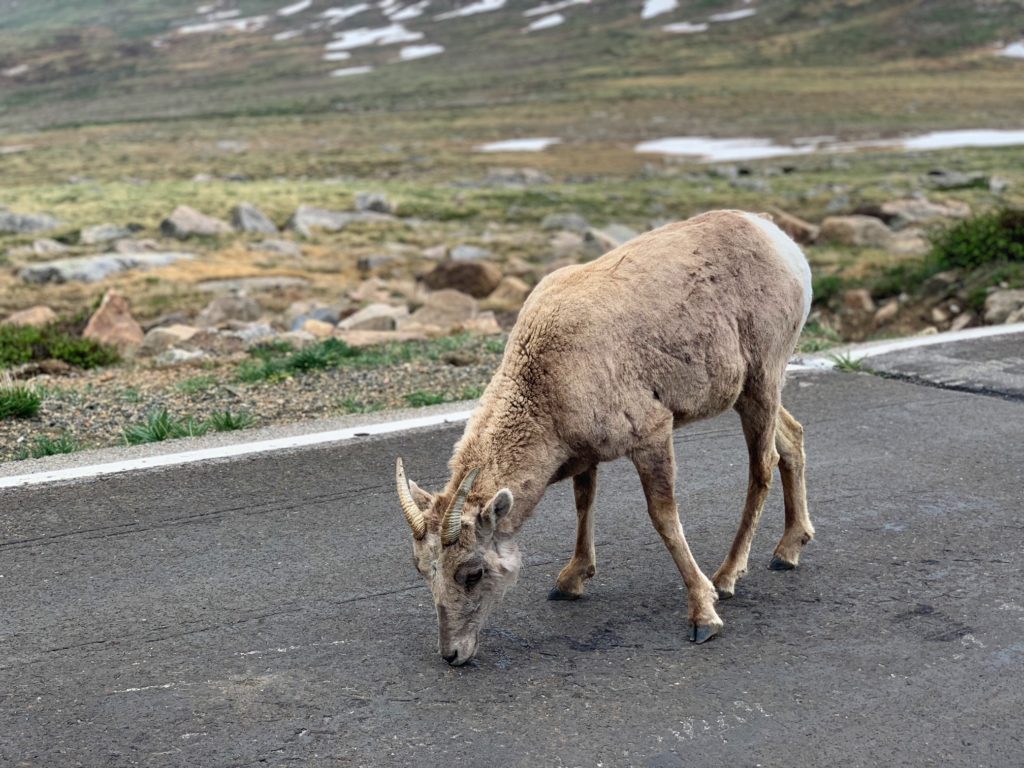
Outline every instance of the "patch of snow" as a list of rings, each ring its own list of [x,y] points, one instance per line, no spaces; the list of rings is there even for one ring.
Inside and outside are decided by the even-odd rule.
[[[437,15],[433,18],[436,20],[445,20],[460,17],[468,16],[498,10],[505,6],[506,0],[479,0],[459,9]]]
[[[387,16],[393,21],[404,21],[421,16],[429,5],[430,0],[421,0],[421,2],[414,3],[398,10],[392,12]]]
[[[329,24],[336,24],[350,17],[368,10],[371,6],[367,3],[361,3],[351,6],[330,8],[322,12],[320,16],[329,20]]]
[[[528,17],[538,15],[544,15],[562,10],[575,5],[584,4],[589,4],[592,0],[563,0],[559,2],[550,3],[538,6],[524,11],[523,15]]]
[[[302,34],[302,30],[287,30],[274,34],[272,39],[275,41],[285,41],[299,36]]]
[[[195,13],[201,15],[206,14],[212,12],[216,7],[216,3],[211,3],[197,7]]]
[[[1016,58],[1024,58],[1024,41],[1018,41],[1020,42],[1013,43],[997,51],[997,55],[1005,57]]]
[[[236,32],[249,33],[258,31],[265,27],[269,20],[269,16],[262,15],[252,17],[224,20],[210,21],[178,27],[177,33],[181,35],[224,32]]]
[[[707,23],[701,23],[679,22],[662,26],[664,31],[676,34],[690,34],[704,32],[710,27]]]
[[[709,17],[710,22],[728,22],[750,17],[757,13],[757,9],[743,9],[734,11],[715,14]]]
[[[207,17],[207,21],[219,21],[237,18],[241,15],[241,10],[237,9],[233,9],[229,10],[219,11],[209,13]]]
[[[527,138],[508,140],[489,143],[480,146],[476,149],[481,152],[536,152],[545,150],[550,146],[561,142],[560,138],[545,137],[541,138]]]
[[[322,60],[329,61],[339,61],[351,59],[351,53],[344,51],[325,53]]]
[[[280,9],[276,12],[278,16],[291,16],[306,10],[312,5],[312,0],[297,0],[299,1]]]
[[[565,17],[561,14],[558,13],[542,17],[534,21],[525,28],[524,32],[536,31],[551,28],[560,25],[565,22]]]
[[[973,147],[989,147],[1008,146],[1024,144],[1024,130],[962,130],[935,132],[903,139],[899,142],[906,150],[930,150],[950,148]]]
[[[653,141],[643,142],[635,146],[636,153],[693,156],[704,162],[717,162],[746,160],[811,153],[814,147],[796,147],[773,144],[771,140],[754,138],[720,139],[705,137],[671,137]]]
[[[380,46],[408,42],[414,42],[420,40],[424,37],[424,33],[407,30],[402,24],[393,24],[389,26],[375,29],[360,28],[335,34],[337,39],[329,43],[324,47],[329,51],[346,50],[373,45]]]
[[[334,70],[329,74],[333,77],[345,77],[369,73],[374,70],[372,66],[367,65],[365,66],[360,66],[337,69]]]
[[[21,64],[0,71],[0,75],[11,78],[19,76],[28,72],[29,70],[29,66],[25,64]]]
[[[644,6],[640,17],[645,20],[673,11],[679,6],[677,0],[645,0]]]
[[[426,44],[415,46],[406,46],[401,49],[399,54],[400,60],[404,61],[425,58],[443,53],[445,49],[444,46],[435,44]]]

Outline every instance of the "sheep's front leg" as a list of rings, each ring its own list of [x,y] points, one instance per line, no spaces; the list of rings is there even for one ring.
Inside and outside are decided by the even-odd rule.
[[[699,568],[686,542],[674,496],[675,465],[670,428],[666,435],[648,447],[635,452],[630,456],[639,474],[647,501],[649,515],[655,528],[663,540],[683,578],[688,594],[689,639],[697,643],[703,643],[718,633],[724,624],[713,607],[717,597],[715,587]]]
[[[573,600],[582,596],[585,581],[596,574],[596,556],[594,547],[592,510],[596,493],[597,465],[593,465],[583,472],[573,477],[574,492],[577,515],[577,530],[575,550],[571,560],[560,573],[549,595],[550,600]]]

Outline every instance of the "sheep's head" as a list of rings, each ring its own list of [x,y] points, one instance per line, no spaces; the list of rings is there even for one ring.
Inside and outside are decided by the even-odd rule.
[[[518,547],[511,535],[499,530],[499,523],[512,509],[513,497],[508,489],[499,490],[490,500],[471,500],[470,495],[478,470],[471,471],[462,480],[454,497],[434,496],[406,479],[401,459],[397,460],[396,472],[397,488],[403,512],[414,534],[414,565],[430,586],[437,611],[440,655],[450,664],[456,666],[466,663],[476,654],[481,627],[504,594],[516,581],[521,563]]]

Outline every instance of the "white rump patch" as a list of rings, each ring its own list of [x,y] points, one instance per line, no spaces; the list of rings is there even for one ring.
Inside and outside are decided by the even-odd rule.
[[[804,288],[804,319],[805,323],[809,314],[812,301],[812,279],[809,264],[800,247],[773,222],[751,213],[742,214],[769,237],[779,254],[785,259],[787,265],[793,273],[801,282]]]

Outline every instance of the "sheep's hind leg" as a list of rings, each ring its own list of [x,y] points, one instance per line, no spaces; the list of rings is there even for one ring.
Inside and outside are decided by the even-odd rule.
[[[630,457],[638,472],[643,486],[652,523],[662,538],[683,578],[688,593],[689,639],[697,643],[703,643],[718,633],[724,625],[714,609],[716,598],[715,587],[699,568],[686,542],[674,496],[675,465],[670,426],[661,438],[647,447],[632,453]]]
[[[573,477],[574,492],[577,514],[577,530],[575,550],[572,559],[562,570],[549,594],[550,600],[575,600],[583,595],[585,581],[596,574],[596,559],[593,534],[593,506],[596,493],[597,465],[593,465],[583,472]]]
[[[721,599],[731,598],[735,594],[736,582],[747,570],[749,553],[762,511],[771,486],[774,469],[780,457],[776,449],[776,425],[780,406],[776,395],[765,397],[743,395],[735,407],[740,416],[749,454],[749,475],[747,495],[739,527],[727,557],[712,578]]]
[[[798,565],[802,547],[812,539],[815,532],[808,513],[806,496],[803,427],[785,409],[780,407],[775,439],[776,447],[780,455],[779,465],[784,497],[785,513],[785,531],[775,550],[769,567],[773,570],[790,570]]]

